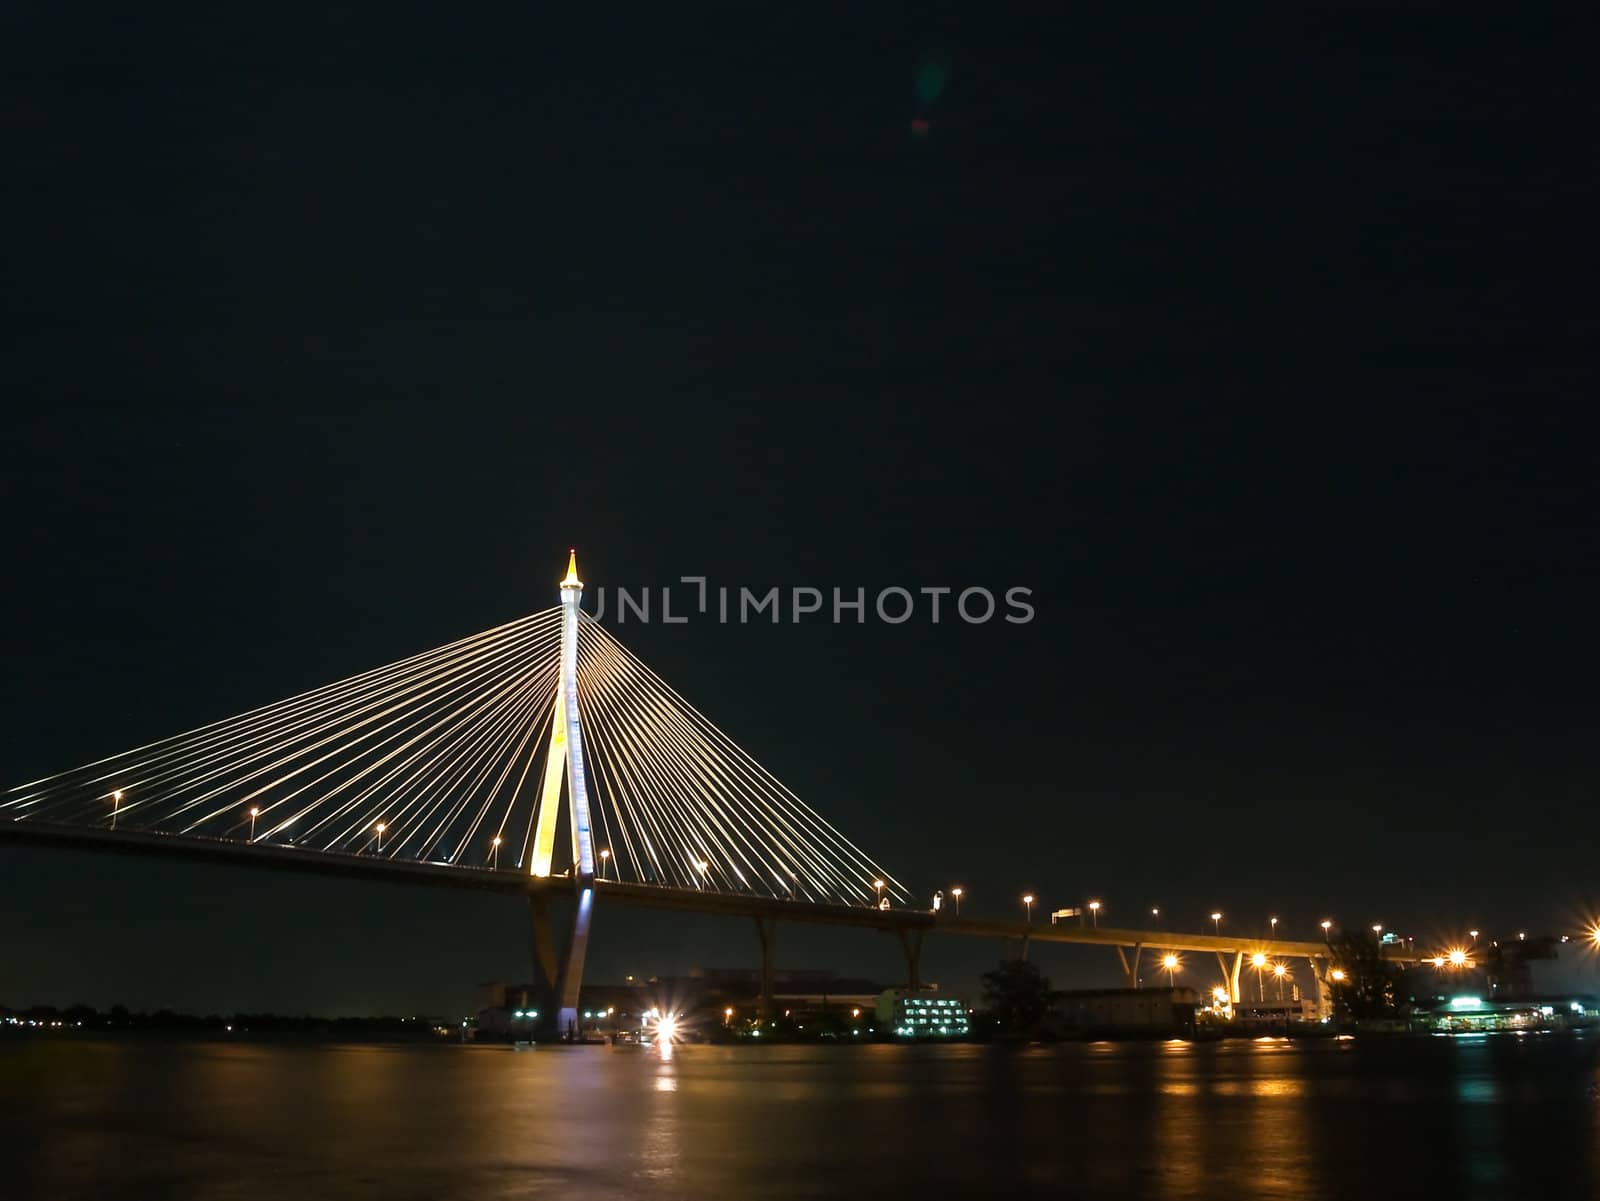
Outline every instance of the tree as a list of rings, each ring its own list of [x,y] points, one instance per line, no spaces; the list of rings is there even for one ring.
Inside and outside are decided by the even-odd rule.
[[[1051,992],[1049,982],[1033,964],[1021,959],[1007,959],[982,977],[984,999],[1001,1032],[1017,1035],[1030,1034],[1038,1028],[1048,1012]]]
[[[1344,974],[1342,979],[1332,978],[1332,998],[1336,1017],[1342,1020],[1360,1020],[1388,1016],[1396,1012],[1396,965],[1384,959],[1376,935],[1366,930],[1344,932],[1332,945],[1331,969]]]

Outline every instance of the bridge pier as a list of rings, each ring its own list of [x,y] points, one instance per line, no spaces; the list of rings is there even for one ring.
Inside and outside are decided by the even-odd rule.
[[[1216,954],[1223,981],[1223,985],[1227,990],[1231,1004],[1237,1005],[1241,1002],[1240,979],[1244,956],[1244,951],[1235,951],[1231,969],[1226,960],[1224,952],[1219,950]]]
[[[1328,959],[1319,957],[1308,957],[1308,962],[1318,990],[1318,1014],[1320,1019],[1327,1020],[1332,1017],[1332,1000]]]
[[[530,894],[533,956],[541,1000],[540,1030],[574,1042],[581,1032],[577,1017],[593,903],[592,879],[580,884],[565,947],[558,955],[547,897],[538,893]]]
[[[764,1023],[770,1020],[770,1016],[774,1009],[773,998],[773,951],[777,918],[757,916],[754,920],[760,945],[759,993],[757,1011],[759,1021]]]
[[[532,936],[533,962],[537,982],[541,989],[549,992],[551,1005],[555,1000],[555,992],[559,969],[553,932],[551,925],[547,898],[538,892],[529,895]]]
[[[907,972],[907,989],[914,992],[921,988],[919,964],[925,930],[920,927],[909,930],[903,927],[897,927],[896,933],[906,958]]]
[[[1138,969],[1143,943],[1137,943],[1132,947],[1133,955],[1131,962],[1125,953],[1125,948],[1119,945],[1114,948],[1118,955],[1123,971],[1127,988],[1136,990],[1139,986]]]

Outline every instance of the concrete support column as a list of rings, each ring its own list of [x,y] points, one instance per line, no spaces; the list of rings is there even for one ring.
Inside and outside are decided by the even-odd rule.
[[[533,961],[536,982],[542,992],[547,992],[548,996],[540,999],[549,1002],[541,1007],[548,1010],[554,1001],[559,968],[553,931],[551,925],[547,898],[541,894],[535,893],[529,896],[532,937]]]
[[[579,1032],[577,1016],[593,901],[592,880],[579,887],[570,928],[564,944],[558,949],[548,896],[541,893],[530,894],[531,942],[541,1018],[540,1029],[543,1037],[575,1038]]]
[[[908,929],[901,927],[895,930],[906,958],[907,970],[907,988],[912,991],[920,990],[921,984],[919,966],[924,933],[922,928]]]
[[[576,1040],[580,1032],[577,1015],[594,897],[593,876],[583,876],[580,881],[570,936],[562,963],[558,987],[558,1011],[562,1037]]]
[[[755,917],[755,921],[760,947],[759,996],[757,1006],[758,1019],[762,1022],[768,1021],[773,1010],[773,954],[777,919],[773,917]]]
[[[1322,957],[1309,957],[1308,962],[1317,985],[1318,995],[1318,1017],[1324,1020],[1331,1019],[1333,1011],[1331,988],[1329,977],[1329,961]]]
[[[1115,946],[1121,964],[1127,988],[1132,989],[1138,989],[1138,972],[1139,964],[1142,953],[1142,943],[1132,946],[1133,955],[1131,961],[1126,954],[1123,946]]]

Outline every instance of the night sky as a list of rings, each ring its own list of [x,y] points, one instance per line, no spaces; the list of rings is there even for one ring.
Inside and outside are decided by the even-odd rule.
[[[592,586],[660,587],[692,574],[732,588],[1032,588],[1033,623],[690,624],[612,626],[625,643],[921,896],[960,882],[974,912],[1018,917],[1025,889],[1049,909],[1097,896],[1125,923],[1157,904],[1195,930],[1219,907],[1235,925],[1309,936],[1322,916],[1413,932],[1567,930],[1598,901],[1596,374],[1592,25],[1529,8],[1474,15],[1335,7],[1294,20],[959,6],[701,10],[626,5],[592,21],[332,6],[312,17],[231,8],[191,18],[27,5],[5,14],[3,332],[4,784],[22,782],[393,660],[553,603],[570,544]],[[529,976],[524,908],[510,900],[142,860],[0,847],[0,1002],[344,1011],[457,1010],[479,980]],[[749,925],[600,911],[589,978],[756,963]],[[879,935],[791,931],[779,962],[895,978],[899,953]],[[931,940],[923,974],[969,991],[999,947]],[[1115,958],[1047,950],[1040,961],[1059,984],[1112,979]]]

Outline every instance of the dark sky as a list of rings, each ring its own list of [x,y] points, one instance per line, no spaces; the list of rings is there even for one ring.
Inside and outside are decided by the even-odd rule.
[[[571,543],[591,585],[660,586],[692,573],[732,587],[1028,586],[1038,613],[1031,625],[634,625],[617,631],[636,652],[921,895],[960,881],[977,910],[1011,915],[1024,888],[1052,907],[1098,896],[1125,921],[1157,902],[1197,929],[1212,909],[1306,934],[1323,915],[1417,932],[1566,928],[1597,903],[1596,375],[1592,23],[1536,5],[1493,14],[1336,7],[1294,19],[1122,14],[1121,6],[757,8],[610,7],[595,21],[330,6],[313,17],[231,8],[194,18],[21,4],[5,14],[3,336],[4,774],[17,783],[389,661],[549,604]],[[399,1010],[464,1006],[475,980],[528,975],[523,911],[509,901],[0,847],[1,1002]],[[749,930],[602,913],[591,960],[594,977],[755,962]],[[887,939],[793,933],[782,962],[894,976],[899,961]],[[967,989],[998,948],[938,943],[924,973]],[[1112,964],[1051,953],[1057,982],[1105,977]]]

